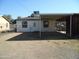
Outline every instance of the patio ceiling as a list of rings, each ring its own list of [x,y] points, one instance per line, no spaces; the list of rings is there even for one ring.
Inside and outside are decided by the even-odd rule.
[[[42,14],[40,15],[42,20],[49,19],[50,20],[54,20],[59,19],[70,15],[72,14]]]

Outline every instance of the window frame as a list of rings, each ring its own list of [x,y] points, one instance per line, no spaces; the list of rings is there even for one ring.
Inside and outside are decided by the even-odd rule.
[[[22,21],[22,28],[27,28],[27,21]]]
[[[36,27],[36,22],[35,23],[34,21],[33,26]]]
[[[43,22],[43,26],[44,28],[48,28],[49,26],[49,21],[48,20],[44,20]],[[47,23],[47,24],[46,25],[46,23]]]

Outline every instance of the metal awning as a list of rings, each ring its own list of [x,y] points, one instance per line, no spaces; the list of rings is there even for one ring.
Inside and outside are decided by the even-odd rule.
[[[63,18],[63,17],[71,15],[72,14],[40,14],[42,20],[45,19],[55,20],[58,19]]]
[[[39,20],[55,20],[63,18],[65,18],[67,16],[73,15],[71,14],[40,14],[41,19]],[[40,39],[41,37],[41,27],[40,29]],[[64,20],[65,19],[63,19],[63,20]],[[70,24],[70,26],[71,26],[71,25]]]

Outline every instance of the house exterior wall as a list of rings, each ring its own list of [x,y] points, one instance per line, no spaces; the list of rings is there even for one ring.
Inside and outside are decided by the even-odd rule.
[[[79,35],[79,14],[75,14],[73,15],[72,16],[72,20],[71,24],[72,28],[71,26],[71,32],[72,36],[76,36]]]
[[[22,21],[17,21],[17,32],[29,32],[40,31],[40,24],[39,26],[40,21],[35,20],[37,21],[33,20],[35,21],[28,20],[30,21],[27,21],[27,28],[23,28],[22,25]],[[35,23],[36,23],[36,26],[32,25]]]
[[[71,15],[72,18],[69,17],[71,16],[66,17],[66,35],[70,37],[73,37],[79,35],[79,15],[77,14]],[[70,25],[71,23],[71,27]],[[70,21],[71,21],[71,22],[70,23]],[[70,30],[70,28],[71,28],[71,29]],[[70,31],[71,31],[71,32],[70,33]]]
[[[8,21],[2,17],[0,15],[0,32],[5,31],[11,30],[10,29],[10,25]]]
[[[17,22],[17,32],[34,32],[38,31],[45,32],[51,32],[55,31],[55,21],[51,20],[49,20],[49,27],[48,28],[44,28],[43,25],[43,20],[27,20],[27,28],[23,28],[22,25],[22,20],[18,21]],[[36,25],[34,27],[34,22]]]
[[[10,24],[10,31],[16,31],[16,24]]]
[[[22,25],[22,20],[18,21],[17,21],[16,25],[17,23],[17,32],[34,32],[38,31],[45,32],[51,32],[55,31],[55,21],[53,20],[49,20],[49,27],[45,28],[43,26],[43,19],[42,21],[40,20],[27,20],[27,28],[23,28]],[[34,27],[34,22],[36,25]]]
[[[41,25],[42,23],[41,28],[42,32],[52,32],[56,30],[55,25],[56,21],[54,20],[48,20],[49,24],[49,25],[46,29],[43,25],[43,21],[45,20],[42,20]]]

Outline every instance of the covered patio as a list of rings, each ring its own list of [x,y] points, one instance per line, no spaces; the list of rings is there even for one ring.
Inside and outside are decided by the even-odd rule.
[[[79,14],[77,14],[73,13],[75,14],[41,14],[41,19],[39,20],[54,20],[56,22],[54,23],[56,27],[58,21],[59,22],[65,22],[66,23],[65,26],[65,31],[64,29],[65,33],[64,34],[66,39],[66,37],[70,38],[79,37]],[[62,30],[59,31],[57,30],[53,32],[62,33]],[[40,38],[42,36],[41,29],[40,30]],[[53,35],[52,34],[52,36],[53,36]]]
[[[60,33],[56,32],[51,32],[53,33],[49,32],[51,33],[47,32],[41,32],[41,37],[39,36],[39,32],[30,33],[32,32],[29,33],[27,32],[25,33],[21,33],[23,34],[18,35],[7,40],[8,41],[23,41],[36,40],[66,40],[67,38],[65,34]]]
[[[41,20],[40,18],[41,21],[45,20],[49,20],[54,21],[53,25],[56,27],[54,27],[55,31],[50,33],[53,33],[55,36],[54,32],[60,33],[59,37],[61,34],[65,35],[65,39],[66,37],[67,36],[71,36],[67,34],[70,32],[67,32],[71,30],[69,30],[67,31],[68,28],[67,27],[71,24],[67,25],[66,25],[68,22],[66,18],[68,18],[66,17],[72,15],[70,14],[41,14]],[[65,24],[64,28],[66,29],[64,30],[60,30],[62,29],[58,30],[57,27],[58,23],[62,23],[63,21]],[[42,32],[41,30],[43,29],[40,29],[40,38],[42,35]],[[47,33],[45,32],[43,32],[43,33]],[[48,36],[50,36],[49,34]],[[53,36],[52,34],[51,36]],[[70,20],[70,19],[69,18],[69,20]],[[61,28],[61,27],[60,26],[60,28]],[[46,34],[44,34],[44,35],[45,35]],[[58,36],[58,35],[57,34],[57,36]],[[62,37],[63,37],[63,36],[62,35]]]

